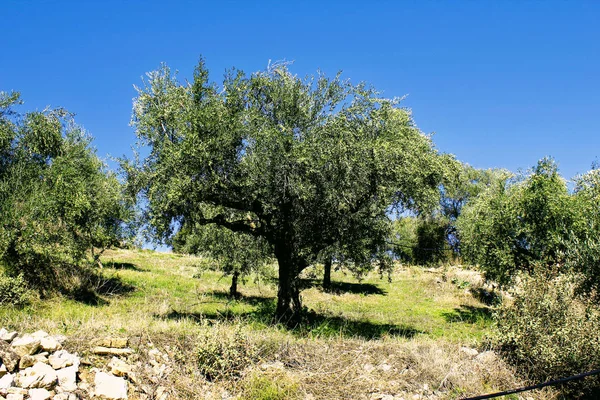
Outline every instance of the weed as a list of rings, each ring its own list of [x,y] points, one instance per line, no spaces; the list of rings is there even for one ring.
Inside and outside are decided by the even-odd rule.
[[[212,330],[204,332],[199,336],[197,351],[197,358],[200,370],[205,377],[210,381],[226,378],[235,378],[240,376],[244,369],[253,364],[259,359],[261,352],[259,347],[238,329],[233,331]]]
[[[256,371],[247,376],[242,383],[242,398],[256,400],[292,400],[301,398],[298,382],[289,375],[282,371],[267,372],[265,371]]]
[[[30,296],[30,292],[24,279],[22,274],[15,277],[12,277],[0,274],[0,304],[5,305],[21,306],[27,303]]]

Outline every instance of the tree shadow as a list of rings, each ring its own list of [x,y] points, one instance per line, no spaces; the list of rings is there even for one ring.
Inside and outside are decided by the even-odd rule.
[[[105,306],[110,304],[110,302],[100,296],[92,289],[88,287],[80,287],[66,293],[67,297],[71,298],[71,299],[89,306]]]
[[[326,292],[337,295],[340,295],[346,293],[369,295],[387,295],[387,292],[374,284],[366,283],[356,283],[332,281],[331,286]],[[300,286],[301,290],[314,287],[322,289],[322,280],[318,279],[300,279]]]
[[[120,278],[116,276],[106,277],[102,276],[98,276],[93,282],[93,287],[96,293],[100,295],[107,296],[122,296],[133,292],[136,290],[135,286],[125,282]]]
[[[106,277],[96,273],[93,273],[86,277],[86,281],[75,288],[63,292],[66,296],[78,302],[92,306],[105,306],[110,304],[110,301],[105,297],[109,297],[123,296],[135,291],[135,287],[123,281],[117,276]]]
[[[273,319],[276,303],[274,298],[264,297],[257,297],[255,301],[251,296],[248,304],[256,304],[257,308],[252,311],[236,311],[230,308],[220,310],[204,312],[185,312],[174,310],[162,315],[155,314],[155,318],[170,320],[191,320],[210,324],[227,321],[245,321],[251,323],[258,323],[283,329],[301,337],[311,336],[328,337],[338,337],[368,339],[378,339],[384,336],[411,338],[423,332],[407,325],[384,324],[367,320],[355,320],[339,315],[338,316],[318,313],[314,311],[305,311],[302,317],[302,323],[294,327],[290,327]]]
[[[140,272],[146,272],[149,270],[141,268],[132,263],[126,262],[107,261],[102,264],[105,268],[109,268],[117,270],[130,270]]]
[[[496,306],[502,304],[502,296],[499,292],[482,287],[477,287],[470,290],[474,298],[480,301],[480,302],[489,306]]]
[[[409,339],[423,332],[413,327],[407,325],[389,324],[375,322],[367,320],[356,320],[341,316],[317,313],[313,311],[309,311],[304,317],[304,324],[292,329],[292,331],[301,335],[315,335],[325,337],[338,337],[368,339],[379,339],[385,336],[399,337]]]
[[[228,303],[235,302],[240,302],[255,306],[266,302],[270,302],[274,301],[274,297],[262,296],[250,296],[239,293],[233,298],[227,291],[219,291],[215,290],[215,291],[205,293],[216,300],[215,302],[220,302],[224,301]],[[206,300],[202,302],[207,302]]]
[[[451,312],[446,312],[442,314],[447,322],[457,322],[470,323],[472,324],[480,322],[487,322],[492,320],[492,310],[488,307],[480,307],[465,305],[461,305],[460,307],[456,308]]]

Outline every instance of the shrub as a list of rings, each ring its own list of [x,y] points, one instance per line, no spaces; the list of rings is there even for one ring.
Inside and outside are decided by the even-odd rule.
[[[548,270],[564,264],[565,239],[580,217],[566,182],[559,174],[557,164],[551,159],[541,159],[529,175],[516,178],[507,176],[490,187],[466,205],[457,221],[458,230],[461,238],[461,253],[472,263],[479,264],[485,273],[486,278],[493,280],[502,285],[510,286],[514,277],[520,272],[533,273],[537,270]]]
[[[496,315],[498,330],[497,342],[502,352],[507,358],[529,374],[529,378],[539,381],[569,376],[593,370],[600,366],[600,310],[591,302],[577,298],[575,292],[578,285],[577,278],[563,275],[551,280],[538,277],[527,277],[521,283],[512,304],[502,306]],[[600,377],[589,377],[584,380],[565,385],[563,389],[570,398],[585,396],[600,388]]]
[[[210,381],[226,378],[235,378],[240,376],[242,371],[247,367],[253,364],[260,358],[261,350],[259,345],[238,329],[233,331],[216,329],[201,334],[198,345],[197,356],[200,370],[203,375]]]
[[[92,139],[84,130],[76,125],[71,114],[61,109],[32,112],[22,115],[11,109],[19,103],[19,95],[0,92],[0,260],[9,275],[23,274],[23,278],[32,289],[37,289],[43,294],[58,289],[64,289],[61,284],[69,281],[72,269],[81,266],[90,255],[97,262],[103,249],[118,244],[132,235],[128,223],[133,216],[132,199],[125,196],[117,176],[109,171],[104,163],[97,155],[91,143]]]
[[[243,398],[257,400],[290,400],[300,398],[299,385],[289,376],[283,371],[275,371],[268,373],[261,371],[249,375],[244,381],[242,386]]]
[[[19,275],[15,277],[12,277],[0,274],[0,304],[7,305],[19,306],[27,303],[29,295],[29,290],[23,277],[23,275]]]

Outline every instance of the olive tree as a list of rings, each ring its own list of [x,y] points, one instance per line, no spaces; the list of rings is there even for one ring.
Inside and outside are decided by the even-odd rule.
[[[591,296],[596,302],[600,297],[600,170],[596,164],[591,170],[574,178],[575,186],[573,196],[573,207],[578,216],[568,236],[564,242],[566,265],[569,270],[579,274],[580,280],[578,289],[580,293]]]
[[[49,109],[42,112],[31,112],[21,115],[14,110],[14,106],[20,103],[19,94],[0,93],[0,262],[11,275],[23,274],[29,283],[44,291],[58,287],[75,273],[72,269],[91,254],[97,262],[98,255],[95,251],[118,243],[128,235],[127,227],[124,223],[131,215],[130,203],[123,196],[122,187],[116,176],[108,171],[91,146],[91,138],[74,123],[71,114],[61,109]]]
[[[565,240],[569,235],[579,217],[565,181],[559,174],[556,163],[552,159],[546,158],[539,161],[527,176],[516,178],[507,172],[504,178],[495,182],[475,199],[467,204],[457,222],[463,254],[471,261],[481,265],[487,277],[501,284],[509,284],[518,271],[531,273],[538,269],[549,272],[563,266],[566,247]]]
[[[248,75],[236,70],[228,71],[221,86],[210,82],[204,62],[199,62],[192,83],[180,83],[166,66],[149,74],[134,103],[133,122],[141,144],[148,146],[149,155],[136,163],[124,163],[133,189],[138,188],[147,199],[146,217],[156,238],[163,241],[172,236],[178,224],[215,224],[230,230],[262,238],[268,242],[278,263],[278,292],[276,319],[296,322],[302,310],[298,275],[319,257],[323,250],[362,239],[380,231],[371,227],[389,222],[389,212],[403,208],[419,209],[436,204],[439,199],[438,186],[442,177],[443,164],[429,137],[418,130],[408,111],[400,107],[398,101],[381,98],[378,92],[364,84],[353,85],[337,76],[331,79],[321,75],[303,79],[292,74],[284,64],[270,66],[267,70]]]

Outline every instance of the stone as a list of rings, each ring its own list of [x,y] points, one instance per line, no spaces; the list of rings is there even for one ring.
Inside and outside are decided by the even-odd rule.
[[[8,372],[6,365],[2,364],[0,366],[0,377],[1,377],[7,374]]]
[[[42,388],[39,388],[35,389],[30,389],[28,394],[29,396],[29,400],[47,400],[51,398],[52,394],[47,390]]]
[[[459,352],[471,357],[474,357],[478,355],[480,353],[475,349],[467,347],[460,347]]]
[[[6,367],[9,372],[13,372],[16,368],[18,364],[20,359],[20,355],[15,352],[9,344],[3,341],[0,341],[0,359]]]
[[[29,392],[25,389],[16,387],[12,387],[7,390],[7,393],[27,395],[28,393]]]
[[[47,357],[48,353],[41,353],[33,356],[33,357],[36,361],[37,362],[42,362],[47,364],[49,362]]]
[[[11,393],[6,396],[6,400],[22,400],[24,399],[24,395],[22,394],[15,394]]]
[[[476,361],[482,363],[492,363],[496,361],[498,357],[497,356],[495,352],[491,351],[486,351],[477,355],[475,358]]]
[[[0,378],[0,389],[7,389],[13,386],[14,384],[14,379],[15,375],[13,374],[9,373]]]
[[[18,373],[16,379],[18,386],[26,389],[35,388],[42,388],[51,389],[56,386],[58,379],[56,372],[52,367],[44,363],[38,362],[33,366]]]
[[[95,396],[103,396],[109,399],[127,399],[127,382],[122,378],[113,376],[103,372],[98,372],[95,376]]]
[[[32,337],[40,339],[48,337],[49,335],[48,333],[42,330],[39,330],[31,334]]]
[[[109,364],[108,365],[111,369],[111,373],[116,376],[128,376],[131,374],[132,366],[116,357],[113,357]]]
[[[27,355],[23,355],[25,356],[22,356],[19,362],[19,369],[23,370],[32,366],[37,362],[37,359],[33,356]]]
[[[378,369],[384,372],[387,372],[391,370],[392,368],[392,366],[386,363],[385,363],[378,365]]]
[[[65,335],[53,335],[54,339],[57,340],[62,346],[66,342],[67,338]]]
[[[167,389],[163,386],[159,386],[156,391],[155,398],[157,400],[167,400],[168,398],[168,394]]]
[[[126,348],[128,345],[128,338],[117,338],[113,337],[111,338],[102,338],[96,339],[92,341],[92,345],[100,347],[117,348]]]
[[[3,329],[0,329],[0,339],[9,343],[13,341],[12,340],[18,336],[18,334],[16,331],[10,332],[8,332],[5,328],[1,328]]]
[[[77,381],[76,383],[77,378],[78,366],[73,365],[73,366],[68,367],[57,370],[56,372],[58,380],[58,384],[64,391],[71,392],[77,390]]]
[[[57,394],[53,397],[53,400],[78,400],[77,396],[75,394],[66,392],[61,393]]]
[[[285,368],[284,364],[280,361],[276,361],[272,363],[264,363],[259,367],[264,370],[274,369],[281,370],[285,369]]]
[[[79,356],[69,353],[65,350],[60,350],[49,356],[48,360],[51,366],[56,370],[67,367],[75,365],[75,366],[79,367]]]
[[[54,337],[49,336],[41,338],[40,344],[43,350],[45,351],[54,352],[58,350],[62,349],[62,346]]]
[[[78,396],[73,393],[64,392],[62,393],[56,394],[53,398],[53,400],[78,400]]]
[[[11,346],[16,353],[21,357],[25,355],[32,355],[36,353],[41,347],[40,343],[40,339],[29,335],[25,335],[27,336],[17,337],[11,342]]]
[[[95,354],[102,355],[124,356],[128,355],[133,354],[133,350],[129,348],[112,348],[100,346],[96,347],[91,351]]]

